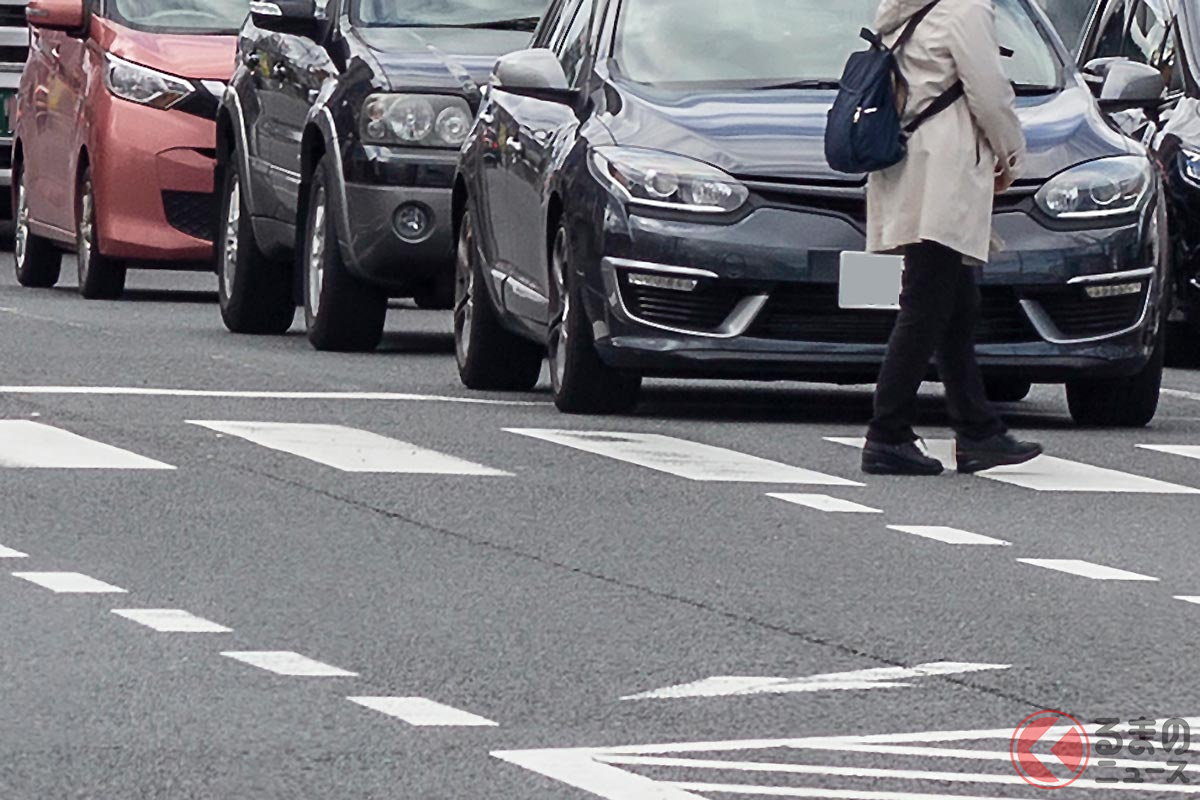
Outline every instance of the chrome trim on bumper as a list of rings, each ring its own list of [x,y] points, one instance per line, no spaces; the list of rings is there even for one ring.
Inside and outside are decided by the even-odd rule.
[[[1019,302],[1036,331],[1044,340],[1052,344],[1065,345],[1094,343],[1117,338],[1134,332],[1143,327],[1150,313],[1153,295],[1153,281],[1147,289],[1141,314],[1133,324],[1117,331],[1100,335],[1080,338],[1070,338],[1061,332],[1041,304],[1034,300],[1022,299]]]
[[[686,267],[671,266],[630,259],[611,257],[603,257],[602,264],[607,267],[658,273],[672,275],[718,279],[719,275],[708,270]]]
[[[1154,277],[1155,268],[1151,267],[1119,272],[1078,276],[1067,280],[1068,285],[1086,285],[1125,281],[1141,280]]]

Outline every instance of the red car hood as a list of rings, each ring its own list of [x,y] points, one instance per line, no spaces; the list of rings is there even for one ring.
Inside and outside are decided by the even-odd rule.
[[[209,35],[149,33],[130,29],[105,20],[96,20],[100,30],[95,31],[97,39],[105,50],[122,59],[186,78],[228,81],[233,73],[237,35]]]

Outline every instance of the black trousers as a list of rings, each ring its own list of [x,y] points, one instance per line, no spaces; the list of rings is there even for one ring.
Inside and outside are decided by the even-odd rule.
[[[954,430],[961,436],[979,440],[1007,430],[987,399],[982,377],[976,358],[974,333],[981,303],[976,268],[965,265],[961,254],[938,243],[925,241],[904,248],[905,266],[898,319],[889,341],[875,395],[874,416],[868,431],[868,440],[895,445],[918,439],[912,427],[916,413],[918,391],[927,373],[931,358],[936,360],[938,375],[945,388],[948,410]]]

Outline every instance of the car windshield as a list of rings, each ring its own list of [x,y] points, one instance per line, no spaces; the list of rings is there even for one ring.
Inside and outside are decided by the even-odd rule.
[[[395,0],[357,0],[354,15],[356,24],[379,27],[475,27],[534,31],[547,4],[546,0],[406,0],[402,3]]]
[[[231,34],[239,30],[248,13],[249,0],[112,0],[110,8],[116,21],[136,29],[157,32]]]
[[[861,28],[871,25],[880,0],[651,0],[623,0],[614,54],[619,72],[630,81],[659,86],[771,86],[797,83],[816,86],[836,83],[850,54],[867,46],[859,36]],[[996,0],[998,34],[1002,44],[1014,53],[1003,62],[1011,80],[1020,86],[1053,89],[1060,85],[1060,61],[1023,0]]]

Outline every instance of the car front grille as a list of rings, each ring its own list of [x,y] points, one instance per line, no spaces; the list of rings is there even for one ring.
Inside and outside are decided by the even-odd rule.
[[[689,292],[630,284],[627,274],[620,277],[622,298],[628,311],[634,316],[644,321],[673,328],[701,333],[713,333],[718,331],[740,301],[747,293],[745,289],[734,286],[703,282],[693,291]]]
[[[777,288],[772,294],[766,306],[747,332],[748,336],[776,340],[873,345],[887,344],[896,317],[895,312],[841,309],[838,304],[838,287],[833,284],[805,284]],[[1021,308],[1016,293],[1008,287],[983,287],[981,312],[975,339],[982,344],[1014,343],[1039,341],[1039,337]]]
[[[208,241],[213,241],[217,214],[216,195],[211,193],[164,190],[161,195],[167,221],[173,227],[191,236]]]
[[[1031,294],[1030,298],[1038,303],[1065,337],[1075,339],[1107,335],[1132,327],[1140,319],[1146,303],[1146,289],[1134,294],[1095,298],[1089,297],[1082,286],[1074,286],[1059,291]]]

